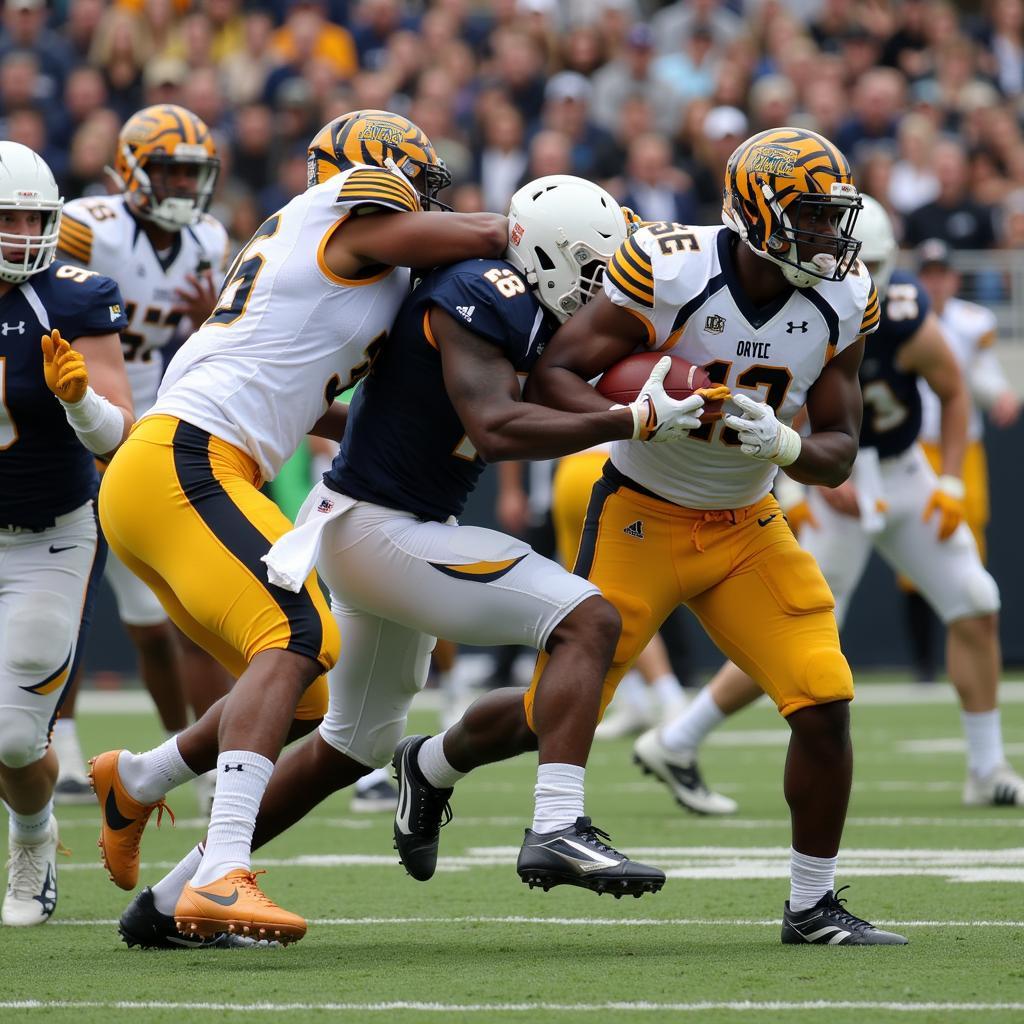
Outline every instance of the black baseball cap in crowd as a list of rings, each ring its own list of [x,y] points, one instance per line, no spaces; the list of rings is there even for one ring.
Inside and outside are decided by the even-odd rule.
[[[951,249],[947,242],[938,238],[933,238],[923,241],[916,250],[916,259],[918,270],[922,270],[929,266],[940,266],[948,268],[952,266],[952,260]]]

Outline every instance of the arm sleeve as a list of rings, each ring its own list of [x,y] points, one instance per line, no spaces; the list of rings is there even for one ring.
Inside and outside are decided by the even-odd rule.
[[[117,333],[125,329],[128,324],[123,301],[117,284],[110,278],[100,275],[91,275],[84,280],[65,279],[60,297],[61,311],[54,317],[55,325],[69,341],[84,336]]]

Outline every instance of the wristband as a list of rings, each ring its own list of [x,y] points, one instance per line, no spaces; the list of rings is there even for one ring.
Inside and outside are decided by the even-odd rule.
[[[963,501],[965,494],[965,489],[963,481],[961,479],[949,474],[940,475],[937,482],[939,490],[951,497],[959,501]]]
[[[67,420],[84,446],[94,454],[105,455],[118,447],[124,434],[124,418],[121,410],[88,386],[84,397],[76,403],[69,404],[59,400],[65,411]]]
[[[629,405],[617,404],[612,405],[609,411],[613,411],[621,409],[628,409],[631,413],[633,420],[633,430],[630,440],[637,440],[640,432],[640,426],[639,413],[636,400]]]
[[[779,423],[779,444],[777,452],[770,460],[780,467],[785,467],[796,461],[800,454],[802,447],[802,439],[798,432],[785,424]]]

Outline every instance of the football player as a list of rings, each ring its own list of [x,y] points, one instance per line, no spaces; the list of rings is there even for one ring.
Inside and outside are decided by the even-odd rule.
[[[856,230],[883,300],[881,321],[859,373],[867,412],[860,433],[861,448],[852,480],[833,490],[814,488],[808,496],[808,518],[800,531],[800,542],[817,560],[836,598],[836,614],[841,624],[873,548],[919,590],[947,627],[947,666],[961,705],[961,718],[967,746],[968,773],[962,797],[965,805],[1024,805],[1024,780],[1005,762],[997,694],[1001,663],[998,635],[999,590],[983,565],[965,515],[961,471],[966,447],[969,404],[963,377],[920,283],[909,273],[894,269],[896,245],[889,217],[879,203],[864,195],[865,209]],[[736,665],[726,665],[678,722],[640,737],[634,750],[638,761],[675,791],[675,767],[695,763],[696,745],[726,717],[753,701],[760,693],[757,684]],[[940,475],[936,475],[916,441],[921,425],[920,381],[925,381],[940,403]]]
[[[586,416],[568,415],[520,401],[520,383],[557,326],[598,289],[605,262],[627,231],[619,208],[605,191],[580,179],[556,175],[525,185],[511,203],[509,258],[459,262],[428,275],[402,305],[389,341],[353,401],[341,452],[298,516],[299,527],[277,543],[268,557],[276,580],[294,590],[317,558],[345,641],[343,656],[330,674],[330,709],[318,733],[283,755],[262,801],[253,845],[268,842],[330,794],[393,757],[401,786],[395,837],[401,860],[418,881],[433,876],[440,828],[454,783],[473,767],[541,747],[535,818],[519,862],[520,874],[550,885],[564,881],[623,894],[659,888],[665,876],[614,851],[583,813],[583,770],[596,720],[601,678],[615,644],[619,619],[593,587],[511,537],[455,521],[488,461],[556,456],[600,440],[637,435],[637,422],[651,423],[646,435],[668,438],[680,423],[696,424],[702,398],[676,403],[662,392],[627,409]],[[409,736],[398,746],[410,704],[426,681],[430,653],[438,634],[471,644],[529,643],[552,652],[552,667],[539,688],[536,732],[526,724],[522,689],[494,692],[478,700],[458,723],[439,736]],[[186,859],[153,890],[180,890],[196,866]],[[122,916],[122,927],[143,915],[144,891]]]
[[[117,195],[71,200],[64,207],[58,247],[61,258],[118,280],[130,325],[120,336],[136,416],[141,417],[155,402],[163,366],[160,349],[170,342],[184,319],[197,327],[211,314],[216,298],[214,275],[219,282],[226,269],[229,241],[224,227],[207,212],[216,184],[219,162],[209,128],[195,114],[179,106],[157,105],[136,112],[121,128],[113,171],[121,191]],[[184,680],[177,634],[158,598],[111,553],[106,562],[105,577],[114,592],[120,618],[137,651],[142,679],[153,698],[165,730],[171,735],[189,724],[188,707],[197,718],[228,689],[230,680],[214,660],[201,652],[190,659],[188,673]],[[59,799],[92,798],[74,731],[73,705],[69,696],[55,728],[55,745],[62,765],[56,791]],[[322,717],[323,707],[308,712],[314,718]]]
[[[966,520],[973,534],[983,562],[986,555],[985,531],[989,518],[988,468],[982,438],[984,426],[981,410],[986,411],[995,427],[1004,428],[1012,425],[1020,415],[1021,401],[1007,380],[996,351],[997,325],[994,313],[982,306],[959,298],[960,275],[952,265],[949,247],[941,238],[924,241],[917,251],[919,279],[928,295],[947,341],[965,376],[973,403],[968,426],[968,445],[963,464],[964,500]],[[931,653],[934,615],[918,591],[911,591],[907,598],[908,619],[919,677],[925,679],[934,678]],[[919,440],[934,471],[941,472],[939,402],[931,389],[921,381],[922,424]]]
[[[0,143],[0,636],[0,793],[9,814],[8,877],[1,915],[4,926],[28,926],[44,923],[53,914],[57,899],[57,823],[52,810],[57,763],[48,742],[57,710],[82,653],[106,549],[97,527],[94,502],[98,484],[94,456],[108,457],[121,444],[134,420],[118,334],[128,323],[117,286],[111,279],[55,260],[62,203],[51,169],[34,151],[7,140]]]
[[[592,496],[574,571],[596,584],[623,616],[623,632],[604,685],[603,709],[620,679],[671,610],[685,602],[718,646],[751,673],[774,700],[792,730],[784,784],[793,819],[792,889],[784,910],[783,941],[852,945],[904,943],[903,937],[877,929],[848,911],[835,896],[834,873],[853,772],[848,712],[854,681],[838,640],[831,593],[813,558],[799,547],[769,489],[780,466],[803,482],[835,486],[847,479],[855,460],[862,408],[858,377],[865,336],[878,326],[878,300],[852,231],[862,204],[845,156],[825,138],[808,130],[781,127],[756,134],[736,148],[726,166],[722,227],[656,223],[643,228],[624,242],[609,264],[603,292],[555,335],[531,376],[526,394],[578,412],[600,410],[604,400],[585,382],[637,348],[677,352],[733,391],[723,420],[693,429],[680,443],[659,446],[616,444]],[[789,424],[806,402],[811,432],[802,438]]]
[[[104,534],[121,560],[153,589],[175,624],[239,678],[231,692],[192,727],[149,752],[108,751],[92,761],[92,776],[102,811],[101,839],[104,861],[116,885],[133,889],[138,875],[139,842],[145,823],[170,789],[216,766],[219,773],[203,863],[174,906],[160,908],[194,938],[235,931],[289,942],[302,937],[307,926],[301,917],[277,906],[261,892],[250,869],[251,837],[257,810],[302,692],[336,662],[339,643],[337,627],[312,572],[296,594],[269,587],[261,557],[292,524],[260,490],[311,430],[339,438],[345,415],[333,398],[366,374],[383,347],[409,283],[408,268],[499,253],[505,245],[506,219],[498,215],[428,212],[451,177],[426,136],[407,119],[384,111],[366,110],[343,115],[323,128],[309,147],[308,188],[262,224],[231,265],[212,313],[171,360],[154,404],[105,472],[99,507]]]

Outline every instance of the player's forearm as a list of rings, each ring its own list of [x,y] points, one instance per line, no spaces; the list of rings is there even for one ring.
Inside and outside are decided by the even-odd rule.
[[[820,431],[812,434],[802,439],[800,454],[796,461],[786,467],[787,474],[800,483],[834,488],[850,478],[857,453],[858,439],[842,431]]]
[[[348,405],[343,402],[334,402],[322,416],[317,420],[309,431],[311,435],[338,442],[342,440],[346,428],[348,413]]]
[[[528,376],[524,390],[525,401],[558,410],[577,413],[594,413],[608,411],[610,402],[573,371],[560,366],[548,366],[541,372],[535,370]]]
[[[602,399],[603,411],[587,413],[566,413],[529,403],[514,403],[515,409],[494,417],[470,433],[470,438],[482,458],[488,462],[558,458],[600,444],[633,437],[633,418],[629,409],[607,410],[607,399]]]
[[[960,478],[967,446],[967,433],[969,417],[969,401],[966,389],[961,387],[953,395],[941,400],[940,427],[940,441],[941,475]]]

